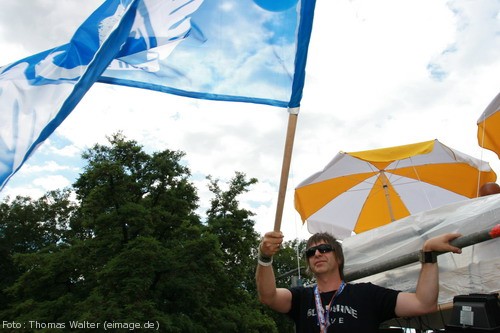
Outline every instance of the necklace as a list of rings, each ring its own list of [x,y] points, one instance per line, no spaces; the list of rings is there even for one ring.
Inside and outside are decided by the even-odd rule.
[[[323,308],[319,290],[317,284],[314,288],[314,292],[316,309],[317,314],[318,324],[320,327],[320,333],[326,333],[327,329],[330,325],[329,315],[330,313],[330,308],[334,301],[343,291],[346,284],[343,280],[339,287],[335,292],[332,297],[329,303],[326,306],[324,310]]]

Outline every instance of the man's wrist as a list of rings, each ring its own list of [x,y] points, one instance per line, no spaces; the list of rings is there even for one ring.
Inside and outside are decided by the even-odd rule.
[[[267,256],[263,254],[262,255],[260,243],[259,245],[258,250],[258,264],[262,266],[271,266],[273,261],[273,257],[271,256]]]
[[[419,260],[422,264],[427,263],[437,263],[437,257],[438,253],[434,251],[430,251],[420,250],[419,255]]]

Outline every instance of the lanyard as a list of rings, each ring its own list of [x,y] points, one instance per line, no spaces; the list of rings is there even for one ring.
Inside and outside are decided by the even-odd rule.
[[[333,303],[335,299],[343,290],[346,284],[343,280],[338,289],[334,294],[331,299],[328,305],[326,305],[326,312],[323,308],[321,299],[317,284],[314,288],[314,292],[316,308],[318,320],[318,323],[320,327],[320,332],[325,332],[330,324],[329,316],[330,312],[330,308]]]

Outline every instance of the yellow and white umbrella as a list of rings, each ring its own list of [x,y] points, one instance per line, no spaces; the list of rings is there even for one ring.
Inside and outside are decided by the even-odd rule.
[[[500,92],[488,106],[480,117],[477,122],[478,127],[477,136],[479,145],[484,148],[488,149],[496,153],[500,159]]]
[[[304,222],[308,222],[308,232],[330,232],[340,239],[378,227],[412,214],[441,206],[450,203],[476,197],[479,187],[486,182],[496,181],[496,175],[487,162],[482,161],[448,147],[436,140],[400,146],[351,153],[339,152],[326,167],[303,181],[295,188],[295,207]]]

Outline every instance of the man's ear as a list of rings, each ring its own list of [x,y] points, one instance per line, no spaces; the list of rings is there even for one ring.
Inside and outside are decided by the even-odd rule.
[[[340,266],[344,264],[343,262],[335,252],[335,254],[336,260],[339,266]]]

